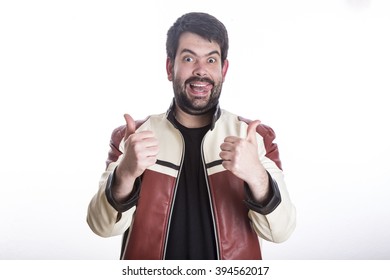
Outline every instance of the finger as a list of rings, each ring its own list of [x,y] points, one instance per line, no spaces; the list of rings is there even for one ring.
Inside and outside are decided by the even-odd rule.
[[[223,151],[228,151],[232,150],[232,146],[233,146],[232,144],[228,142],[225,142],[220,145],[220,149]]]
[[[227,136],[224,140],[225,143],[232,143],[232,144],[236,142],[241,140],[241,138],[234,136]]]
[[[230,153],[226,151],[221,151],[219,154],[220,158],[224,161],[230,161],[231,159],[231,153]]]
[[[125,138],[126,140],[131,134],[135,133],[136,126],[135,122],[132,117],[128,114],[124,114],[124,116],[126,123]]]
[[[256,129],[260,122],[259,120],[254,120],[256,121],[253,121],[248,124],[247,133],[247,140],[252,143],[256,143]]]
[[[144,147],[145,148],[158,147],[159,145],[157,138],[153,137],[147,137],[143,138],[139,138],[142,139],[142,144]],[[145,135],[145,132],[141,132],[140,134],[144,133]],[[152,133],[149,134],[153,135]]]

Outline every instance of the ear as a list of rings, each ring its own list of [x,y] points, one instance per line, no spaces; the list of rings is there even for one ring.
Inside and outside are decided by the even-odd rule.
[[[167,56],[166,63],[166,68],[168,80],[171,81],[173,80],[173,64],[172,60],[168,57]]]
[[[224,82],[225,80],[225,76],[226,76],[229,65],[229,63],[228,59],[225,59],[224,63],[223,61],[222,70],[222,76]]]

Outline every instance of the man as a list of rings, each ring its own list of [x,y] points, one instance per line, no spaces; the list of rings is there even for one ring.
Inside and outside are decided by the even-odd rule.
[[[290,200],[283,177],[277,145],[273,143],[275,136],[271,128],[256,121],[250,121],[219,108],[218,102],[228,67],[228,36],[224,25],[214,17],[205,13],[188,13],[179,18],[169,30],[166,43],[167,53],[166,67],[168,79],[173,85],[174,99],[166,114],[152,115],[142,121],[134,121],[130,115],[125,114],[126,125],[113,130],[106,170],[102,176],[98,192],[91,200],[88,210],[87,223],[96,234],[105,237],[123,234],[121,259],[261,259],[261,238],[273,242],[282,242],[289,238],[295,227],[295,208]]]

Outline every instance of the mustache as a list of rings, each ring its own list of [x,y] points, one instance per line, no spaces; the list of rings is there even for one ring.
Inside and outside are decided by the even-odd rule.
[[[214,86],[214,81],[208,78],[191,77],[184,82],[187,84],[197,82],[205,82],[210,84]]]

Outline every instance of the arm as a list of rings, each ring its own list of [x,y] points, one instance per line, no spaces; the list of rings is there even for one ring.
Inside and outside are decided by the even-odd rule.
[[[269,175],[271,190],[274,189],[273,193],[269,198],[268,203],[264,204],[262,208],[249,207],[249,211],[248,215],[257,234],[264,239],[273,242],[279,243],[288,239],[294,230],[296,225],[296,210],[291,200],[286,186],[279,156],[279,152],[277,144],[274,143],[275,135],[274,131],[269,127],[262,125],[257,128],[257,132],[263,137],[259,144],[259,152],[262,164]],[[280,202],[276,204],[275,203],[278,199]]]
[[[108,237],[123,234],[129,227],[131,223],[132,217],[135,207],[124,212],[118,212],[109,201],[106,194],[107,188],[118,162],[114,162],[108,165],[106,170],[102,175],[99,184],[98,192],[94,195],[88,206],[87,218],[87,222],[92,231],[96,234],[103,237]]]
[[[249,216],[258,235],[267,240],[275,242],[281,242],[287,239],[291,234],[295,227],[295,208],[290,199],[286,188],[279,158],[278,146],[273,142],[275,135],[272,129],[264,125],[260,125],[259,121],[249,122],[247,130],[247,138],[242,138],[231,136],[226,137],[224,142],[221,146],[221,151],[220,155],[223,160],[223,166],[235,175],[245,181],[245,187],[247,195],[247,199],[246,203],[250,209]]]
[[[140,187],[140,177],[147,167],[155,163],[158,150],[158,144],[156,139],[151,131],[135,132],[136,124],[129,115],[125,115],[126,125],[114,130],[111,139],[109,157],[107,161],[107,168],[101,178],[98,191],[90,202],[88,210],[87,221],[92,230],[98,235],[106,237],[121,234],[130,226],[135,205],[137,201]]]
[[[130,225],[133,211],[129,211],[121,213],[115,209],[111,200],[112,195],[107,195],[109,189],[111,191],[111,184],[114,172],[121,159],[122,153],[120,146],[120,144],[125,135],[125,125],[117,128],[111,133],[110,146],[106,163],[106,171],[101,175],[98,192],[94,195],[88,206],[87,218],[87,222],[92,231],[99,236],[106,237],[118,235],[122,234]]]
[[[279,193],[273,198],[280,197],[280,203],[274,208],[272,207],[267,209],[268,205],[256,205],[259,206],[258,208],[253,206],[256,204],[248,205],[249,209],[248,215],[252,223],[252,225],[257,234],[264,239],[273,242],[279,243],[288,239],[294,230],[296,225],[296,210],[291,200],[287,190],[283,175],[280,171],[270,169],[270,175],[275,182],[275,186]]]

